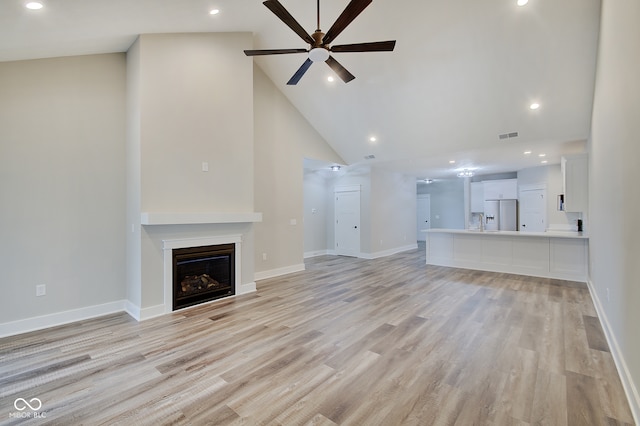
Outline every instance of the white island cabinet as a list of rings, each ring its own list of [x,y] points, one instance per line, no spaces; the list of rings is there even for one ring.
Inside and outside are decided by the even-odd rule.
[[[483,232],[467,230],[441,229],[432,229],[427,231],[426,246],[426,263],[436,265],[533,276],[586,282],[588,271],[588,237],[581,233],[561,232],[552,232],[530,233],[514,231],[493,231]]]

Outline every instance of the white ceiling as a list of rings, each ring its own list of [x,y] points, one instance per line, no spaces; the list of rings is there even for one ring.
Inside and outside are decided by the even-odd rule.
[[[314,64],[297,86],[286,86],[286,82],[307,57],[303,54],[260,57],[254,59],[297,108],[349,165],[372,164],[421,177],[442,178],[455,176],[455,169],[474,168],[477,174],[496,173],[540,165],[542,152],[551,165],[558,162],[562,154],[583,151],[589,134],[596,59],[600,6],[600,0],[530,0],[528,6],[518,7],[515,0],[376,0],[335,40],[334,45],[397,39],[395,52],[357,53],[338,53],[333,56],[357,78],[348,84],[325,80],[333,72],[324,64]],[[0,5],[0,61],[126,51],[139,33],[244,31],[254,32],[254,48],[307,48],[305,43],[257,0],[43,0],[45,7],[37,12],[25,9],[25,0],[1,0]],[[313,33],[316,25],[316,2],[312,0],[279,0],[305,29]],[[327,31],[349,0],[321,0],[321,28]],[[498,134],[518,132],[517,138],[500,140]],[[542,106],[534,112],[527,107],[535,100]],[[217,16],[207,14],[211,8],[221,9]],[[377,137],[375,144],[368,141],[371,134]],[[369,154],[375,155],[375,160],[363,160]]]

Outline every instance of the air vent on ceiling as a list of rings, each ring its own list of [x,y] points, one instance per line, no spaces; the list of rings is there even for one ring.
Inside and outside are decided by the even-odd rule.
[[[375,155],[371,154],[372,155],[368,155],[363,158],[366,160],[370,160],[375,159]]]
[[[502,134],[499,135],[499,139],[501,140],[505,139],[518,137],[518,132],[512,132],[508,133]]]

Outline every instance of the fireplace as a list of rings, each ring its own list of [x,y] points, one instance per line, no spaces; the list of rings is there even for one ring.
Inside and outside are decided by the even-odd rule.
[[[173,310],[179,309],[225,297],[235,295],[235,244],[221,244],[217,245],[172,249],[173,267]]]

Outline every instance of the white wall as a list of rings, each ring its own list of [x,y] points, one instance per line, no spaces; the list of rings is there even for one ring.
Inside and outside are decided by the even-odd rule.
[[[329,179],[319,172],[311,170],[305,170],[303,186],[304,198],[303,216],[304,222],[304,256],[309,257],[321,254],[327,254],[329,250],[327,234],[328,234],[327,221],[334,217],[334,212],[328,209],[329,203],[330,193]]]
[[[124,300],[125,260],[125,54],[108,54],[62,58],[0,63],[0,262],[2,297],[0,301],[0,324],[45,315]],[[35,286],[46,283],[46,296],[36,297]]]
[[[127,78],[126,109],[127,120],[126,127],[126,223],[131,229],[126,232],[126,298],[132,305],[140,307],[142,304],[142,290],[141,286],[142,278],[141,215],[141,117],[141,71],[140,44],[139,39],[130,47],[126,55]]]
[[[254,144],[255,190],[255,210],[263,213],[263,222],[255,225],[255,253],[256,279],[262,278],[304,268],[303,256],[304,250],[304,230],[303,159],[308,158],[341,163],[345,163],[285,97],[280,90],[258,67],[254,65],[254,101],[253,105],[255,120]],[[297,224],[291,225],[292,219]],[[262,260],[265,253],[267,260]]]
[[[601,314],[619,352],[621,372],[630,391],[636,416],[636,422],[640,421],[640,334],[637,329],[640,322],[640,230],[638,217],[640,212],[640,192],[637,173],[640,156],[640,102],[640,25],[640,3],[636,0],[604,0],[602,6],[601,31],[596,79],[590,148],[590,253],[591,283],[601,307]]]
[[[417,223],[416,219],[417,211],[416,185],[415,177],[410,177],[397,173],[393,173],[378,169],[374,167],[371,174],[372,186],[370,211],[371,217],[371,231],[372,249],[371,253],[375,255],[390,252],[398,249],[416,246]]]
[[[428,185],[419,185],[417,188],[417,193],[422,194],[430,194],[431,204],[431,228],[462,229],[466,228],[465,213],[464,179],[457,178],[455,179],[448,179],[438,180]],[[416,191],[414,181],[414,197]]]
[[[141,150],[141,209],[145,212],[253,212],[253,72],[251,59],[237,53],[252,44],[251,33],[203,33],[199,34],[147,34],[140,36],[140,42]],[[209,172],[202,172],[202,162],[209,162]]]

